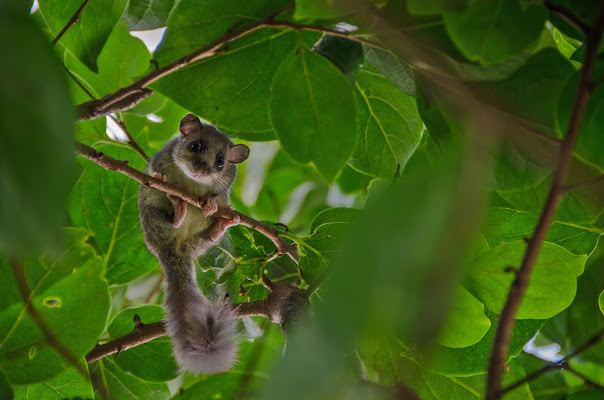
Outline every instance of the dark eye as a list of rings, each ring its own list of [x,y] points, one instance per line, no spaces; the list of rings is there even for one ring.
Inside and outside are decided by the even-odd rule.
[[[219,171],[220,170],[224,167],[224,160],[222,156],[218,156],[216,160],[216,167]]]
[[[189,150],[192,152],[197,153],[201,152],[202,148],[202,144],[201,141],[197,140],[189,144]]]

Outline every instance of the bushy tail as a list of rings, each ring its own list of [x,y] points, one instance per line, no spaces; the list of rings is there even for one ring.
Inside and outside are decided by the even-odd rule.
[[[197,285],[193,260],[177,257],[171,257],[166,260],[160,260],[167,280],[167,286],[165,294],[166,327],[173,345],[175,357],[179,365],[189,371],[196,374],[203,373],[207,374],[227,371],[232,368],[237,358],[238,348],[236,315],[226,302],[212,303],[203,294]]]

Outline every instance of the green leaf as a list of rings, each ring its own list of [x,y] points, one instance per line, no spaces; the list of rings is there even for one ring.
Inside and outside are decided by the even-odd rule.
[[[7,254],[34,254],[51,249],[59,251],[61,246],[60,227],[64,225],[64,206],[70,189],[76,176],[76,165],[73,160],[73,110],[61,65],[49,44],[32,19],[15,3],[0,4],[0,34],[4,37],[18,37],[19,41],[5,40],[0,45],[0,51],[4,56],[0,57],[0,130],[2,134],[0,140],[0,206],[0,252]]]
[[[310,230],[309,230],[311,234],[316,232],[317,228],[318,228],[324,224],[333,223],[339,223],[343,222],[352,223],[360,213],[361,211],[357,209],[342,207],[336,207],[332,208],[329,208],[322,211],[316,215],[311,224]]]
[[[333,257],[337,254],[338,247],[338,240],[350,229],[350,224],[343,222],[323,223],[312,231],[311,235],[298,239],[298,243],[301,253],[299,264],[303,278],[308,284],[313,284],[321,275]]]
[[[122,352],[117,356],[111,356],[112,360],[123,371],[147,381],[156,382],[164,382],[175,378],[179,372],[172,354],[172,348],[169,336],[163,336]],[[133,317],[137,314],[143,324],[162,321],[165,315],[162,307],[153,305],[125,309],[113,318],[107,330],[111,339],[116,339],[132,332],[135,328]]]
[[[236,41],[230,43],[226,50],[215,56],[201,61],[167,76],[150,86],[225,131],[232,137],[256,141],[273,140],[275,136],[269,114],[269,100],[271,83],[275,72],[297,43],[297,36],[294,32],[274,29],[264,29],[251,33]],[[304,35],[312,44],[318,35],[313,33]]]
[[[128,30],[149,30],[167,26],[168,18],[176,0],[130,0],[123,18],[128,25]]]
[[[381,74],[393,83],[402,91],[413,97],[415,96],[415,80],[413,70],[410,65],[403,62],[391,52],[367,45],[363,45],[365,60],[367,62]]]
[[[64,47],[93,71],[97,72],[97,58],[112,30],[122,16],[127,4],[127,0],[90,0],[84,8],[75,24],[71,26],[57,44]],[[82,3],[81,1],[65,3],[59,0],[41,0],[39,9],[53,37],[56,37],[75,13]]]
[[[465,12],[448,12],[444,14],[444,19],[447,30],[451,38],[462,52],[473,61],[479,61],[485,64],[494,64],[520,54],[536,43],[543,28],[548,13],[544,6],[536,4],[521,5],[519,0],[497,0],[495,1],[474,1]]]
[[[94,398],[91,382],[88,376],[84,377],[79,371],[74,368],[69,368],[54,377],[43,382],[14,386],[15,399],[34,399],[57,400],[81,398],[82,399],[90,399]],[[88,368],[82,363],[85,370]]]
[[[567,308],[574,299],[576,291],[576,277],[583,273],[586,256],[575,256],[562,247],[551,243],[544,242],[530,277],[530,283],[515,318],[522,319],[545,319],[550,318]],[[500,312],[507,298],[511,284],[515,277],[515,273],[506,271],[510,267],[519,268],[527,246],[522,240],[495,247],[480,255],[467,266],[467,273],[464,283],[465,287],[488,307],[496,312]]]
[[[545,48],[532,56],[518,69],[506,79],[498,82],[486,82],[475,86],[481,94],[495,105],[503,110],[538,126],[540,131],[554,135],[555,121],[555,115],[558,104],[558,100],[569,79],[574,74],[574,67],[557,50],[550,48]]]
[[[361,172],[370,175],[389,178],[393,177],[398,169],[402,170],[420,142],[422,135],[423,125],[413,98],[400,90],[392,83],[371,69],[366,67],[360,71],[355,84],[355,94],[357,106],[358,130],[357,141],[350,165]]]
[[[455,376],[464,376],[485,373],[487,370],[489,359],[494,341],[498,318],[498,315],[485,309],[485,313],[491,322],[491,326],[489,330],[479,342],[473,345],[462,348],[451,348],[442,346],[438,346],[430,353],[431,357],[425,358],[412,353],[408,355],[430,370],[441,374]],[[507,360],[514,358],[520,353],[525,345],[537,332],[544,324],[544,320],[516,320],[508,352]]]
[[[98,57],[98,76],[106,85],[109,94],[134,82],[135,78],[142,74],[151,67],[150,61],[151,57],[147,48],[141,40],[130,35],[126,24],[122,22],[115,27],[111,33]]]
[[[165,383],[152,383],[146,382],[124,372],[109,358],[104,358],[96,362],[91,369],[91,375],[97,379],[92,379],[95,384],[95,398],[117,400],[161,400],[170,398],[170,393],[168,387]]]
[[[195,0],[182,0],[176,6],[170,15],[168,22],[168,30],[162,43],[155,53],[154,58],[162,67],[218,39],[233,27],[237,30],[241,29],[250,24],[279,10],[290,2],[286,0],[250,0],[243,3],[238,0],[206,0],[202,2]]]
[[[319,19],[326,20],[346,16],[353,12],[349,9],[344,10],[342,7],[334,7],[334,0],[297,0],[295,10],[294,17],[301,20],[308,19]]]
[[[145,246],[139,220],[137,203],[139,182],[113,171],[108,171],[89,161],[83,161],[84,171],[70,196],[69,213],[74,225],[88,229],[92,234],[99,253],[102,257],[105,268],[105,277],[111,286],[130,282],[146,274],[157,267],[158,263]],[[96,149],[117,159],[130,161],[129,165],[140,170],[144,169],[145,163],[139,155],[130,149],[109,145],[100,145]]]
[[[332,181],[348,160],[354,147],[356,127],[354,98],[352,88],[347,80],[329,61],[301,46],[286,58],[274,75],[271,91],[270,109],[271,119],[277,135],[285,151],[295,160],[302,163],[312,163],[327,181]]]
[[[489,208],[484,235],[490,247],[493,247],[531,237],[537,224],[538,217],[524,212],[508,208],[499,207]],[[556,222],[551,225],[545,240],[563,247],[571,253],[577,255],[584,254],[589,256],[595,248],[601,235],[600,232],[579,226]]]
[[[600,308],[600,312],[601,311],[603,315],[604,313],[604,290],[603,290],[598,299],[598,303]]]
[[[586,160],[597,165],[601,170],[604,169],[604,157],[599,149],[604,145],[604,140],[601,134],[601,128],[604,123],[604,85],[598,85],[592,92],[582,120],[576,146],[576,153]],[[577,72],[568,82],[561,95],[558,106],[558,125],[560,132],[565,132],[571,118],[576,93],[578,85],[579,73]]]
[[[484,312],[484,305],[460,285],[457,289],[456,296],[442,328],[437,342],[444,346],[454,348],[463,348],[474,344],[480,341],[490,329],[491,322]]]
[[[359,42],[349,39],[341,37],[328,35],[324,35],[318,42],[314,44],[312,50],[320,54],[331,61],[349,80],[353,84],[359,70],[362,59],[363,47]]]
[[[63,344],[76,359],[82,359],[97,341],[104,328],[109,309],[109,301],[107,283],[102,277],[103,265],[90,246],[84,243],[89,239],[89,234],[83,230],[69,227],[65,232],[69,244],[64,252],[57,257],[43,256],[38,259],[27,259],[23,263],[25,281],[31,293],[30,297],[32,305],[49,328],[57,341]],[[57,350],[47,342],[44,335],[30,314],[21,298],[11,265],[8,260],[3,260],[0,266],[0,280],[4,296],[0,297],[0,368],[12,383],[19,384],[38,382],[52,377],[60,373],[71,365]]]

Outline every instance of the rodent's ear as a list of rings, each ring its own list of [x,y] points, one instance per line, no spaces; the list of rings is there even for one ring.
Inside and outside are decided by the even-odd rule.
[[[197,131],[201,131],[203,127],[200,120],[194,114],[188,114],[181,120],[180,124],[179,129],[184,136]]]
[[[248,158],[250,150],[246,145],[242,144],[238,144],[232,146],[228,151],[228,161],[232,163],[240,163],[244,161]]]

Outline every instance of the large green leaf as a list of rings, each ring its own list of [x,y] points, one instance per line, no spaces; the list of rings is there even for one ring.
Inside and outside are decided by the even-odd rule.
[[[413,70],[410,65],[403,62],[391,52],[367,45],[363,45],[366,63],[367,62],[380,73],[394,84],[401,90],[411,96],[415,96],[415,83]]]
[[[3,40],[0,45],[0,102],[0,176],[0,252],[14,254],[33,254],[53,248],[58,251],[60,247],[60,228],[64,223],[64,207],[68,193],[76,175],[76,165],[73,160],[73,111],[62,69],[59,62],[46,39],[29,15],[23,12],[16,2],[4,2],[0,6],[0,34],[5,38],[13,37],[19,40]]]
[[[77,359],[82,359],[93,346],[104,329],[109,309],[109,301],[107,283],[101,276],[103,269],[102,261],[94,254],[93,249],[85,243],[89,238],[89,234],[82,229],[70,228],[66,230],[69,245],[64,252],[57,257],[42,256],[38,259],[27,259],[23,264],[25,282],[31,292],[31,303],[58,342],[68,349],[72,356]],[[27,309],[21,298],[15,277],[9,261],[5,259],[0,266],[0,281],[2,285],[0,301],[0,368],[12,383],[22,384],[42,381],[58,374],[70,366],[69,362],[51,345],[47,342],[43,333]]]
[[[243,28],[247,25],[256,21],[261,18],[272,14],[285,6],[290,1],[286,0],[253,0],[242,2],[238,0],[181,0],[169,16],[167,33],[160,47],[155,53],[154,57],[161,67],[216,40],[225,34],[232,28],[236,30]]]
[[[520,319],[546,319],[554,316],[569,306],[575,297],[577,285],[576,277],[583,273],[586,257],[582,255],[578,256],[572,254],[562,247],[551,243],[544,242],[530,277],[530,282],[516,316]],[[510,287],[516,275],[509,268],[519,268],[526,249],[525,241],[516,241],[495,247],[474,259],[467,267],[467,274],[463,285],[490,309],[500,312],[504,305],[508,295]]]
[[[332,181],[348,160],[355,144],[356,118],[353,91],[347,79],[329,61],[300,44],[298,48],[287,57],[275,73],[271,90],[270,111],[271,119],[277,135],[285,151],[295,160],[302,163],[312,163],[326,180]]]
[[[470,346],[480,341],[489,330],[491,326],[491,322],[484,312],[484,305],[473,296],[463,287],[459,286],[456,293],[456,296],[442,327],[437,342],[444,346],[454,348],[461,348]]]
[[[297,43],[297,35],[289,30],[264,29],[249,34],[230,44],[226,50],[215,56],[201,61],[167,76],[151,86],[155,89],[219,127],[233,137],[256,141],[270,140],[275,138],[269,115],[269,100],[271,83],[275,72]],[[316,38],[317,34],[306,34],[311,44]]]
[[[15,399],[34,399],[57,400],[81,398],[82,399],[93,399],[93,393],[92,386],[88,376],[84,377],[79,371],[74,368],[70,368],[62,372],[54,377],[43,382],[33,383],[25,385],[14,385]]]
[[[84,161],[84,171],[70,196],[69,213],[74,225],[88,229],[93,235],[98,252],[102,257],[105,268],[105,277],[110,285],[127,283],[146,274],[159,265],[145,246],[139,220],[137,202],[139,185],[137,181],[113,171],[108,171],[89,161]],[[108,145],[97,146],[97,150],[121,160],[129,160],[131,166],[140,170],[144,169],[144,162],[138,154],[127,148]]]
[[[370,67],[364,67],[359,73],[355,85],[355,94],[357,106],[357,124],[358,134],[354,152],[349,164],[354,168],[366,174],[379,177],[393,177],[398,169],[403,169],[420,142],[423,125],[414,100],[411,96],[401,91],[392,83]]]
[[[104,358],[96,362],[91,369],[91,373],[95,387],[95,398],[110,400],[162,400],[170,398],[170,393],[168,387],[165,383],[154,383],[146,382],[124,372],[109,358]]]
[[[513,209],[501,207],[495,207],[490,209],[487,215],[485,232],[483,233],[490,247],[494,247],[514,241],[523,240],[532,236],[538,220],[537,216]],[[577,255],[583,254],[588,255],[592,253],[596,246],[601,233],[597,230],[569,224],[555,222],[551,226],[548,232],[545,240],[563,247],[570,252]]]
[[[97,71],[97,58],[112,30],[124,13],[128,0],[90,0],[84,8],[75,24],[70,27],[58,43],[89,67],[92,71]],[[41,0],[40,5],[40,11],[53,37],[57,36],[81,5],[82,1],[67,2],[56,0]]]
[[[178,374],[178,368],[172,354],[172,348],[169,336],[162,336],[151,341],[137,346],[112,357],[113,361],[119,366],[121,370],[147,381],[156,382],[164,382],[175,378]],[[163,320],[164,314],[162,307],[153,305],[127,309],[119,313],[111,322],[108,328],[108,332],[112,340],[130,333],[136,328],[132,318],[138,314],[142,323],[147,324]]]
[[[495,1],[474,1],[465,12],[448,12],[444,14],[444,19],[447,30],[454,42],[465,55],[472,60],[479,61],[485,64],[493,64],[503,61],[520,53],[536,43],[543,28],[548,13],[544,6],[532,3],[522,5],[520,0],[497,0]]]
[[[443,346],[439,346],[430,353],[430,357],[424,357],[419,354],[409,354],[409,357],[420,363],[430,370],[441,374],[455,376],[465,376],[486,373],[497,326],[498,315],[490,311],[485,310],[485,313],[491,322],[491,326],[489,330],[479,342],[470,346],[462,348],[452,348]],[[507,359],[512,359],[520,353],[525,345],[537,332],[544,324],[544,320],[516,320],[513,333],[510,342]]]

